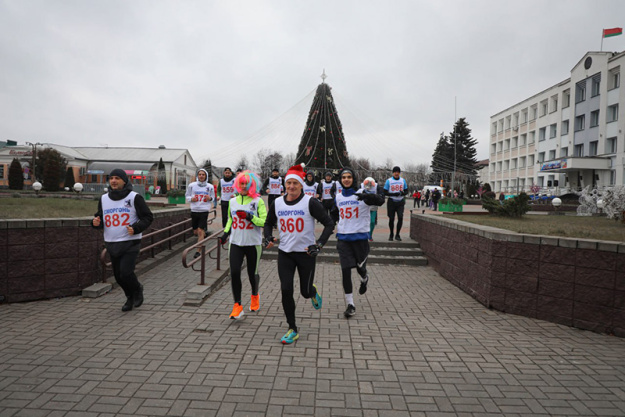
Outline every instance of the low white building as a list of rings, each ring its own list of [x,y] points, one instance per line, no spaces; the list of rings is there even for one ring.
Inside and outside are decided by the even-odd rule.
[[[622,111],[625,106],[625,93],[620,86],[620,66],[625,64],[625,52],[588,52],[572,69],[569,78],[497,113],[491,117],[489,179],[494,191],[512,193],[530,190],[533,184],[539,186],[542,192],[561,194],[589,186],[601,188],[625,184],[625,118]]]

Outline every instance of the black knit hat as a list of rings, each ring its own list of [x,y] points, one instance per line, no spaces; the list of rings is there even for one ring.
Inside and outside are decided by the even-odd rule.
[[[393,174],[395,172],[401,172],[401,170],[399,166],[395,166],[395,168],[394,166],[392,170]]]
[[[129,181],[128,182],[128,177],[125,171],[121,169],[117,168],[115,169],[114,169],[110,172],[109,177],[114,176],[116,176],[120,178],[123,182],[127,184]]]

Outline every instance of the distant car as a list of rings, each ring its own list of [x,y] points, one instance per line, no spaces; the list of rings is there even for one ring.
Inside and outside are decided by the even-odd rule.
[[[428,189],[430,191],[430,195],[435,189],[438,189],[441,193],[442,194],[444,189],[442,187],[434,185],[427,185],[421,190],[422,196],[423,194],[424,196]]]

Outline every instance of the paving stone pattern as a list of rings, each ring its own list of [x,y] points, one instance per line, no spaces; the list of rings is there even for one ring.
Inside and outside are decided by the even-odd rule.
[[[287,331],[281,305],[276,262],[261,262],[261,312],[247,314],[243,321],[228,320],[232,304],[230,285],[225,285],[200,307],[182,307],[185,291],[197,282],[198,273],[183,269],[178,260],[144,275],[146,302],[141,308],[122,314],[123,295],[119,288],[98,299],[68,298],[0,306],[0,416],[272,416],[287,415],[342,416],[625,415],[625,340],[536,320],[488,310],[427,267],[370,266],[371,284],[366,296],[356,296],[357,314],[350,320],[343,319],[344,303],[338,265],[318,264],[317,283],[324,300],[322,311],[313,310],[309,300],[297,298],[297,315],[301,338],[293,345],[281,345],[278,340]],[[245,308],[249,307],[249,283],[243,281]]]

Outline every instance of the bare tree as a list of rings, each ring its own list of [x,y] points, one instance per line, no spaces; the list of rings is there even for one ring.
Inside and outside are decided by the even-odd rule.
[[[280,169],[283,162],[283,156],[279,152],[266,149],[261,149],[254,157],[253,166],[257,173],[263,178],[269,178],[271,171],[275,168]]]
[[[239,169],[240,168],[244,170],[251,168],[250,167],[250,165],[248,159],[246,155],[242,155],[237,162],[235,170]]]

